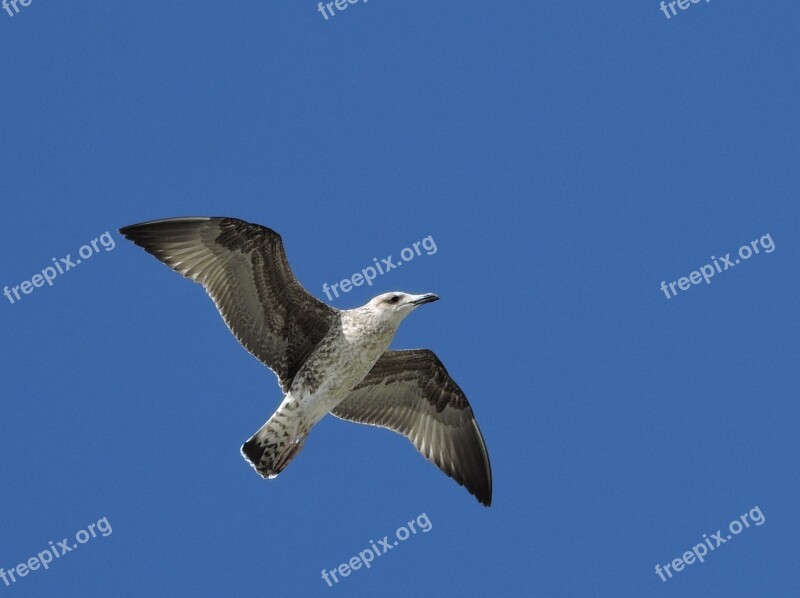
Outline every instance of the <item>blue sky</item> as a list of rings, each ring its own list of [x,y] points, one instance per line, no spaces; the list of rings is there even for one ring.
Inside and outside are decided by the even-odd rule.
[[[360,2],[325,20],[314,2],[59,3],[35,0],[12,17],[0,11],[1,188],[5,219],[0,286],[13,288],[89,243],[81,263],[12,303],[1,296],[3,408],[0,417],[0,567],[7,570],[104,519],[112,529],[0,590],[18,596],[285,596],[789,596],[800,590],[792,569],[797,557],[798,291],[798,7],[791,3],[699,2],[667,19],[656,2],[498,3]],[[469,397],[489,448],[494,477],[494,504],[487,510],[394,434],[327,418],[314,429],[304,449],[277,480],[262,481],[239,455],[239,447],[269,416],[282,398],[274,376],[236,344],[203,291],[121,238],[116,229],[141,221],[183,215],[226,215],[270,226],[282,234],[293,270],[308,290],[323,299],[322,283],[331,284],[430,235],[438,249],[332,301],[339,308],[355,307],[384,291],[435,292],[443,298],[406,319],[392,346],[433,348]],[[432,525],[330,588],[320,576],[423,513]],[[655,571],[756,507],[764,518],[663,582]],[[775,246],[668,298],[660,288],[767,234]],[[114,249],[92,242],[109,230]]]

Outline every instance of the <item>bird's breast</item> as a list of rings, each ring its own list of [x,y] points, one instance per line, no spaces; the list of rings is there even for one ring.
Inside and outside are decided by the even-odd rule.
[[[381,355],[387,349],[394,333],[388,330],[364,331],[360,334],[339,327],[328,334],[311,354],[296,376],[291,389],[294,394],[322,394],[331,397],[331,401],[340,400],[356,385],[361,382]]]

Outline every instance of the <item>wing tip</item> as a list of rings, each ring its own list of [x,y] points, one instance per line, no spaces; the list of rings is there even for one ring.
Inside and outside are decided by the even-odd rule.
[[[492,485],[490,471],[488,477],[485,482],[477,484],[474,483],[464,484],[465,488],[474,496],[479,503],[488,508],[492,503]]]
[[[194,223],[201,222],[205,222],[217,219],[221,217],[195,216],[190,217],[175,217],[152,220],[125,226],[118,229],[118,232],[127,238],[132,234],[148,229],[152,229],[168,225]]]

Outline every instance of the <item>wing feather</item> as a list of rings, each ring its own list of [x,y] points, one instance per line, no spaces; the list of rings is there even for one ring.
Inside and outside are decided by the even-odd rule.
[[[334,416],[351,421],[386,428],[403,435],[411,441],[418,451],[447,475],[463,486],[483,504],[489,507],[492,495],[492,480],[490,463],[484,440],[465,395],[449,375],[438,357],[430,350],[412,350],[408,351],[388,351],[384,353],[364,380],[351,391],[349,396],[331,412]]]
[[[203,286],[216,305],[227,326],[245,348],[276,373],[283,388],[287,392],[296,373],[339,315],[338,311],[326,305],[309,294],[296,279],[288,263],[280,235],[269,228],[232,218],[172,218],[133,225],[120,229],[120,233],[177,272]]]

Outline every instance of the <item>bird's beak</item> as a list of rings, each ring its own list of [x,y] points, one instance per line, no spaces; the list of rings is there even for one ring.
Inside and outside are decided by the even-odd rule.
[[[417,306],[427,303],[433,302],[439,300],[439,298],[436,294],[428,293],[429,294],[420,295],[410,302],[412,305]]]

